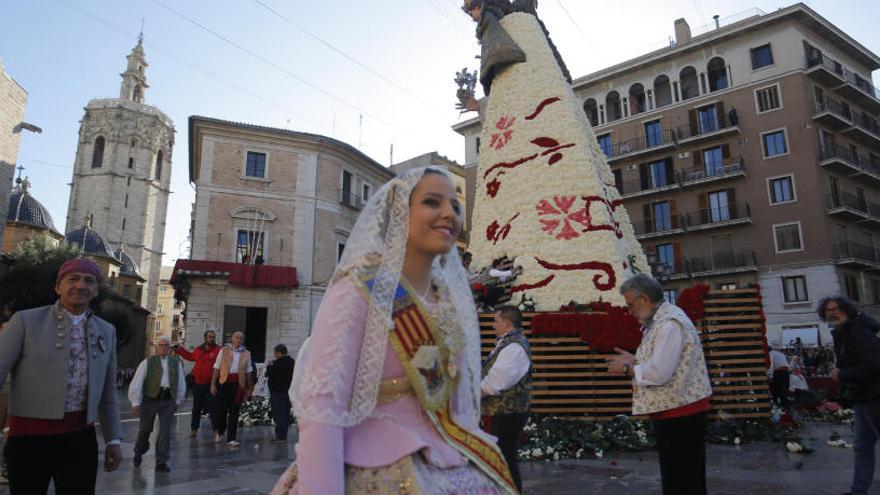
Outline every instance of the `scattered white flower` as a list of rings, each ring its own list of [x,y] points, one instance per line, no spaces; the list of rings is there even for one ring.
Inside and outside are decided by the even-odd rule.
[[[733,442],[735,446],[736,445],[740,445],[741,444],[741,440],[740,437],[735,437]]]

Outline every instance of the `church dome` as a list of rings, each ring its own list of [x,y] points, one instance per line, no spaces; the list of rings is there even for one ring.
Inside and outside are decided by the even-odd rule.
[[[132,257],[122,249],[115,250],[115,256],[122,264],[120,271],[121,274],[131,275],[135,276],[140,277],[139,268],[137,264]]]
[[[27,225],[38,228],[56,231],[52,218],[48,210],[28,192],[30,182],[26,179],[18,184],[9,196],[9,200],[7,218],[7,222],[12,222]]]
[[[87,225],[70,232],[66,234],[65,239],[68,243],[79,246],[84,254],[96,255],[116,258],[108,242],[96,232]]]

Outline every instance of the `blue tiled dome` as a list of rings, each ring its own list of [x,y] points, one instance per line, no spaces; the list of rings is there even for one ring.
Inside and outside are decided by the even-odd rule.
[[[120,273],[129,275],[140,276],[139,269],[138,265],[131,256],[127,254],[124,250],[119,249],[114,252],[116,258],[123,264],[120,269]]]
[[[45,207],[28,193],[27,188],[16,187],[9,196],[9,206],[7,216],[7,222],[13,222],[49,230],[56,231],[51,215]]]
[[[65,239],[68,243],[79,246],[84,254],[90,254],[110,257],[115,258],[112,250],[106,240],[88,226],[83,226],[66,234]]]

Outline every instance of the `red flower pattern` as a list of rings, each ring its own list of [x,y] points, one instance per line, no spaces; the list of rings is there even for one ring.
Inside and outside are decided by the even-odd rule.
[[[502,116],[494,126],[501,132],[497,133],[493,133],[491,137],[490,146],[496,150],[500,150],[506,146],[512,138],[513,132],[511,128],[516,121],[516,117],[508,116]]]

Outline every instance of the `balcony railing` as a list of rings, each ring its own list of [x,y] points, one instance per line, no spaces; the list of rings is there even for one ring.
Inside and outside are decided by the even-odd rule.
[[[845,78],[847,82],[859,90],[865,96],[871,99],[871,103],[876,104],[880,104],[880,91],[872,85],[870,80],[849,70],[845,70]]]
[[[689,258],[685,263],[688,273],[694,273],[732,270],[757,266],[756,252],[751,250],[740,252],[734,252],[718,253],[705,257]]]
[[[821,67],[834,74],[842,80],[846,79],[845,71],[842,65],[832,58],[820,52],[805,56],[805,64],[807,69],[812,69],[817,67]]]
[[[357,209],[361,209],[364,202],[360,195],[353,191],[340,190],[340,202],[345,205],[352,208]]]
[[[662,133],[656,134],[648,135],[616,143],[612,145],[609,160],[614,160],[625,156],[638,154],[675,145],[670,130],[666,129]]]
[[[731,122],[727,115],[721,114],[716,114],[716,121],[707,123],[698,121],[694,124],[680,126],[673,130],[673,138],[679,142],[694,140],[704,136],[712,135],[721,131],[738,129],[738,117],[736,122]]]
[[[837,209],[846,208],[859,211],[867,214],[869,213],[867,201],[863,198],[845,191],[836,191],[838,192],[826,195],[826,203],[829,209],[833,210]]]
[[[685,220],[683,215],[670,215],[637,221],[634,226],[636,235],[640,236],[657,235],[677,232],[685,228]]]
[[[725,205],[721,205],[717,207],[700,209],[698,211],[685,214],[687,221],[687,226],[691,228],[696,227],[709,226],[733,221],[746,220],[751,218],[749,205],[746,203],[732,203]]]
[[[726,164],[714,167],[705,165],[701,167],[683,170],[679,171],[680,177],[680,181],[684,184],[695,182],[701,182],[709,179],[720,178],[745,173],[745,166],[743,160],[739,157],[733,157],[725,161]]]
[[[832,245],[834,259],[838,261],[849,259],[856,260],[872,264],[880,263],[880,256],[874,247],[847,241],[837,243]]]
[[[864,130],[868,131],[875,135],[880,136],[880,125],[876,118],[859,113],[854,114],[852,119],[856,126],[860,127]]]
[[[640,179],[628,180],[618,184],[618,185],[622,190],[618,191],[624,196],[627,196],[654,191],[658,191],[679,186],[677,179],[677,171],[672,177],[668,177],[665,181],[649,181],[645,183]]]
[[[847,121],[852,122],[853,120],[853,116],[851,108],[847,103],[837,101],[827,96],[820,98],[813,98],[812,103],[814,110],[814,116],[828,112],[829,112]]]
[[[820,148],[819,158],[820,162],[837,161],[845,164],[852,168],[867,173],[873,174],[880,177],[880,161],[855,153],[851,150],[832,144]]]

